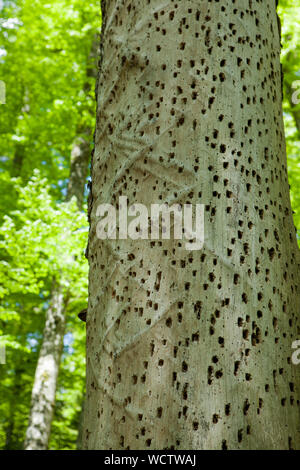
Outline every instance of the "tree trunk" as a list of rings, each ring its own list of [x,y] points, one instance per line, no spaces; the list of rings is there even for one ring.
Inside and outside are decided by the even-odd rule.
[[[92,132],[88,129],[85,136],[77,137],[73,145],[71,156],[71,162],[70,175],[68,183],[68,187],[66,201],[70,200],[74,196],[76,197],[76,201],[79,209],[83,208],[82,207],[84,196],[84,191],[88,170],[88,166],[90,159],[90,140]]]
[[[275,0],[227,2],[160,1],[134,2],[112,0],[103,2],[102,58],[98,91],[97,125],[92,170],[92,190],[90,210],[89,261],[89,304],[87,318],[87,398],[85,408],[84,449],[299,449],[299,384],[296,367],[291,360],[292,342],[298,338],[297,318],[299,306],[299,257],[289,198],[281,98],[280,47]],[[205,204],[205,241],[202,251],[187,251],[181,240],[98,240],[96,236],[96,210],[100,203],[110,203],[116,207],[120,195],[128,197],[128,203],[180,203]]]
[[[63,295],[60,289],[55,286],[52,291],[52,295],[51,304],[47,310],[45,327],[43,334],[43,339],[36,370],[32,395],[31,409],[29,423],[26,434],[25,447],[26,450],[45,450],[48,446],[49,437],[55,402],[56,387],[60,361],[63,345],[64,330],[65,328],[64,302]]]

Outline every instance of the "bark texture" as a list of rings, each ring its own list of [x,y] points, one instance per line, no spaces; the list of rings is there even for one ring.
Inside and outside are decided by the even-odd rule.
[[[92,191],[90,207],[89,264],[89,304],[87,318],[87,398],[85,408],[84,449],[299,449],[299,370],[291,361],[291,343],[299,337],[299,256],[290,206],[281,100],[280,44],[275,0],[247,0],[218,2],[187,0],[111,0],[103,2],[102,58],[98,91],[97,127],[92,168]],[[96,236],[96,209],[101,202],[117,206],[119,195],[128,196],[129,203],[205,203],[205,242],[202,251],[186,252],[183,242],[176,240],[98,240]]]
[[[55,403],[55,399],[57,380],[63,345],[64,330],[65,328],[64,301],[62,292],[56,286],[52,292],[51,305],[47,311],[42,343],[35,375],[32,397],[31,409],[29,423],[26,434],[25,446],[25,450],[47,450],[50,433],[51,425]]]

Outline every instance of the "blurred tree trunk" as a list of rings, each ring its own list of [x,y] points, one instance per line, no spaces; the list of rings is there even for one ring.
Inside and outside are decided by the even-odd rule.
[[[25,447],[26,450],[43,450],[47,449],[50,435],[51,424],[54,410],[57,380],[63,345],[63,341],[65,325],[65,307],[66,307],[60,286],[56,282],[52,290],[51,302],[46,314],[46,321],[43,335],[43,339],[36,370],[32,394],[31,410],[30,414],[29,423],[26,434]]]
[[[55,404],[55,398],[57,382],[66,323],[65,312],[66,303],[63,298],[62,287],[56,284],[51,294],[51,308],[48,309],[46,316],[46,322],[40,354],[36,371],[32,395],[32,403],[25,443],[25,449],[47,450],[49,442],[53,412]],[[84,197],[84,190],[87,176],[91,150],[90,145],[92,133],[90,128],[79,125],[78,130],[79,136],[75,139],[71,155],[70,168],[70,172],[66,200],[68,201],[75,196],[79,211],[82,209]],[[87,77],[96,77],[97,69],[96,65],[97,55],[98,37],[95,36],[89,57],[86,73]],[[88,82],[83,86],[86,93],[90,92],[90,83]],[[48,352],[45,358],[45,351]]]
[[[91,148],[90,147],[90,141],[92,133],[90,129],[87,129],[84,137],[80,136],[76,138],[74,143],[71,155],[71,164],[70,175],[68,183],[68,188],[66,200],[70,200],[74,196],[76,197],[76,201],[80,211],[82,208],[84,196],[84,190],[86,182],[88,171],[88,166],[90,159]]]
[[[299,374],[291,360],[293,341],[299,338],[299,257],[289,198],[281,97],[280,44],[275,1],[203,2],[164,2],[152,0],[146,8],[143,2],[102,1],[102,55],[98,93],[97,125],[92,170],[92,184],[88,257],[90,266],[89,299],[87,318],[87,394],[84,423],[84,449],[299,449]],[[110,203],[116,207],[119,195],[128,196],[128,205],[138,202],[150,207],[150,203],[205,203],[205,244],[201,251],[186,251],[184,242],[176,240],[98,240],[96,234],[96,210],[100,203]]]

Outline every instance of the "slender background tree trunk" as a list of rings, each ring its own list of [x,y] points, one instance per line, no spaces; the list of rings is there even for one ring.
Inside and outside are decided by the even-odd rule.
[[[60,362],[63,346],[63,341],[65,326],[65,308],[63,294],[56,283],[52,291],[51,303],[47,311],[43,339],[36,370],[32,395],[31,409],[29,423],[26,434],[25,447],[26,450],[43,450],[47,449],[55,403],[56,388]]]
[[[84,448],[91,449],[299,449],[299,369],[291,361],[291,344],[298,336],[299,286],[299,256],[290,207],[281,101],[280,45],[275,0],[226,2],[159,1],[123,1],[102,1],[102,59],[99,82],[96,141],[92,167],[92,192],[90,200],[89,276],[89,305],[87,317],[87,398],[85,408]],[[119,195],[127,196],[130,203],[205,203],[205,242],[202,251],[188,252],[181,241],[109,240],[100,242],[96,236],[96,209],[101,202],[117,205]]]

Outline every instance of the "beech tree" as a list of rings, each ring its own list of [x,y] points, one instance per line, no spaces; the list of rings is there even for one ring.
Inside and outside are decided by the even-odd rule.
[[[90,267],[87,324],[87,394],[84,423],[84,449],[299,449],[299,371],[292,361],[292,343],[299,338],[299,255],[290,205],[282,111],[282,80],[280,62],[280,33],[275,0],[181,1],[102,0],[102,30],[100,74],[97,93],[97,123],[93,161],[88,254]],[[128,197],[129,204],[176,203],[205,204],[205,241],[201,251],[187,251],[181,240],[98,240],[96,208],[102,203],[117,205],[119,195]]]
[[[66,320],[65,313],[67,302],[63,294],[63,290],[58,282],[54,281],[50,304],[46,314],[45,327],[43,333],[43,339],[40,351],[33,385],[32,394],[31,407],[28,427],[26,433],[25,450],[46,450],[48,446],[55,403],[55,399],[58,375],[62,351]]]

